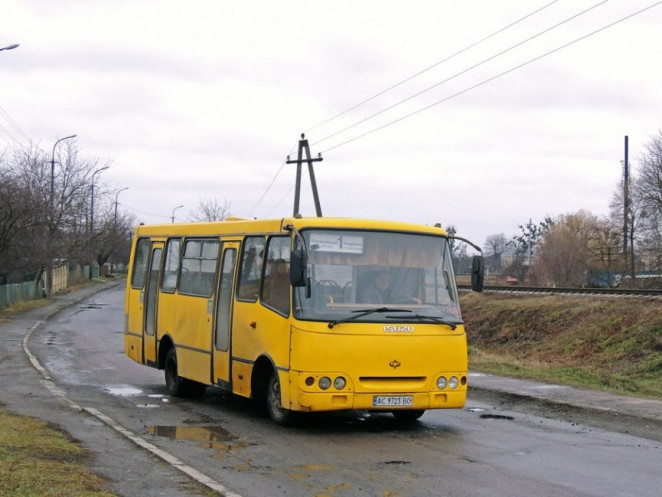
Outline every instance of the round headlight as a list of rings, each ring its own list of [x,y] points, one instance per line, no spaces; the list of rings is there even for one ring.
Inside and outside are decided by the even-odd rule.
[[[449,385],[451,389],[455,389],[458,387],[459,383],[458,377],[452,376],[449,381]]]
[[[437,385],[438,389],[443,390],[447,385],[447,381],[445,377],[443,376],[442,376],[437,379]]]
[[[337,377],[334,381],[334,386],[337,390],[341,390],[345,388],[346,384],[346,380],[342,377]]]
[[[323,390],[327,390],[331,386],[331,382],[330,378],[326,377],[323,377],[319,379],[318,383],[319,387]]]

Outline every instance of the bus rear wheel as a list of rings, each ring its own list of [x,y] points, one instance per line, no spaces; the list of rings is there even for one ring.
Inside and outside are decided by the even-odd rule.
[[[206,389],[206,385],[180,377],[178,374],[177,362],[175,349],[171,348],[167,353],[164,365],[164,372],[166,387],[169,394],[175,397],[194,397],[201,396]]]
[[[266,405],[267,411],[271,419],[277,424],[287,426],[293,424],[296,418],[296,413],[288,409],[282,407],[281,402],[281,393],[280,384],[277,372],[275,370],[269,378],[267,385],[266,398]]]
[[[392,411],[392,414],[399,420],[403,421],[412,422],[417,420],[424,414],[425,410],[423,409],[416,409],[414,410],[400,410]]]

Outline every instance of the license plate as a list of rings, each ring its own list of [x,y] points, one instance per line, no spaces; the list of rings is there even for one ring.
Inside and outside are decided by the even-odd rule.
[[[413,402],[412,396],[373,396],[373,407],[390,407],[407,406],[411,406]]]

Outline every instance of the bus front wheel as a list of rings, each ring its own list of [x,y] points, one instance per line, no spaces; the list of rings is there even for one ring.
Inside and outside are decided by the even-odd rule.
[[[277,424],[286,426],[292,424],[295,420],[295,413],[292,411],[281,406],[281,393],[280,384],[277,372],[275,370],[269,378],[267,386],[266,397],[266,405],[269,416]]]

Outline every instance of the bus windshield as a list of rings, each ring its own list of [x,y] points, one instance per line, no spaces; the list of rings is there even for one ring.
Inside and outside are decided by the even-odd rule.
[[[308,253],[309,288],[301,287],[294,289],[295,317],[303,320],[326,321],[337,323],[347,321],[372,322],[406,322],[443,323],[453,325],[461,323],[460,310],[447,237],[421,234],[371,231],[310,229],[302,231]]]

